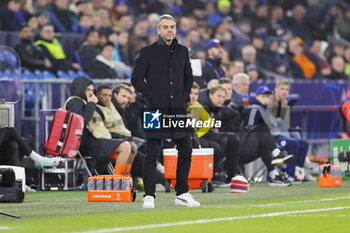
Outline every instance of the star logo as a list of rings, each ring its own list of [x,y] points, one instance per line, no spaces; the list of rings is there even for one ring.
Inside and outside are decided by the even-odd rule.
[[[152,122],[157,119],[157,122],[159,120],[159,116],[161,116],[161,113],[159,113],[159,109],[156,109],[158,110],[154,113],[152,113],[150,114],[154,117],[151,119],[151,123]]]

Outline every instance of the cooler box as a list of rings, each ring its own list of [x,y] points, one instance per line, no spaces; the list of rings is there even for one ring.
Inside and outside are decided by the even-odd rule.
[[[325,166],[324,164],[319,166],[319,176],[318,181],[319,183],[319,187],[340,187],[342,184],[342,169],[341,165],[335,164],[331,165],[329,174],[328,172],[323,173],[324,167]]]
[[[189,189],[202,189],[203,192],[211,192],[213,189],[211,182],[213,175],[214,160],[213,156],[214,152],[213,148],[202,148],[198,149],[192,149],[192,157],[191,168],[189,174],[188,180],[189,184]],[[163,149],[164,159],[164,174],[165,178],[168,182],[166,185],[166,191],[170,192],[170,187],[174,188],[176,181],[176,174],[178,151],[174,148],[170,149]]]

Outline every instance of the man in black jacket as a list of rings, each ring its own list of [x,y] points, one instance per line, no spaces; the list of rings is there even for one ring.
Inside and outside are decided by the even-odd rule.
[[[160,127],[160,114],[162,119],[167,115],[186,115],[186,102],[188,101],[193,81],[192,71],[189,59],[188,49],[178,43],[175,37],[176,31],[176,23],[174,18],[170,15],[161,15],[157,30],[159,37],[157,41],[141,49],[134,68],[131,81],[137,91],[141,92],[146,99],[150,108],[149,115],[152,115],[151,126],[153,121],[159,123],[159,128],[148,130],[145,126],[146,146],[147,147],[144,171],[144,180],[145,194],[143,208],[155,208],[154,202],[155,192],[154,176],[156,165],[161,149],[162,139],[170,138],[174,140],[178,150],[178,158],[175,191],[176,189],[176,195],[175,204],[190,207],[200,206],[200,203],[194,200],[191,194],[188,193],[188,178],[191,162],[192,147],[190,137],[190,128],[169,127],[171,128]],[[178,121],[174,116],[171,120]]]
[[[214,39],[210,40],[207,46],[207,54],[208,56],[205,61],[203,68],[202,81],[206,86],[208,82],[213,79],[219,79],[223,77],[225,77],[225,73],[221,67],[221,63],[223,54],[223,50],[222,47],[224,44],[223,42],[217,39]]]
[[[39,47],[35,45],[32,41],[32,31],[31,27],[27,24],[23,24],[19,32],[20,42],[15,48],[21,60],[21,65],[26,68],[32,71],[37,70],[35,69],[44,70],[48,70],[50,69],[52,65],[50,61],[46,58]]]

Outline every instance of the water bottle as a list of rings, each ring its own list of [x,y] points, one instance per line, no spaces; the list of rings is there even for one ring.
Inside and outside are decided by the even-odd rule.
[[[103,190],[104,188],[104,178],[100,176],[97,176],[96,179],[96,190]]]
[[[122,185],[122,190],[125,191],[129,190],[129,179],[128,181],[127,177],[122,177],[121,181]]]
[[[113,190],[121,190],[121,188],[120,179],[118,177],[114,176],[113,179]]]
[[[95,177],[92,176],[88,178],[88,190],[95,190],[96,188],[96,186]]]
[[[112,190],[112,177],[110,176],[106,176],[105,179],[105,183],[104,181],[105,186],[105,190]]]

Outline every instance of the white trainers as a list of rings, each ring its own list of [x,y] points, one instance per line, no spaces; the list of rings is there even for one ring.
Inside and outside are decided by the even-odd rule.
[[[176,196],[175,203],[175,205],[177,205],[189,207],[199,207],[200,205],[200,203],[194,200],[193,196],[190,193],[186,192],[188,193],[184,193],[178,196]]]
[[[48,167],[55,167],[59,165],[60,160],[61,159],[57,157],[51,158],[47,157],[43,157],[42,161],[40,162],[42,163],[35,163],[36,166],[41,168]]]
[[[155,208],[154,197],[150,195],[146,195],[143,199],[143,208]]]

